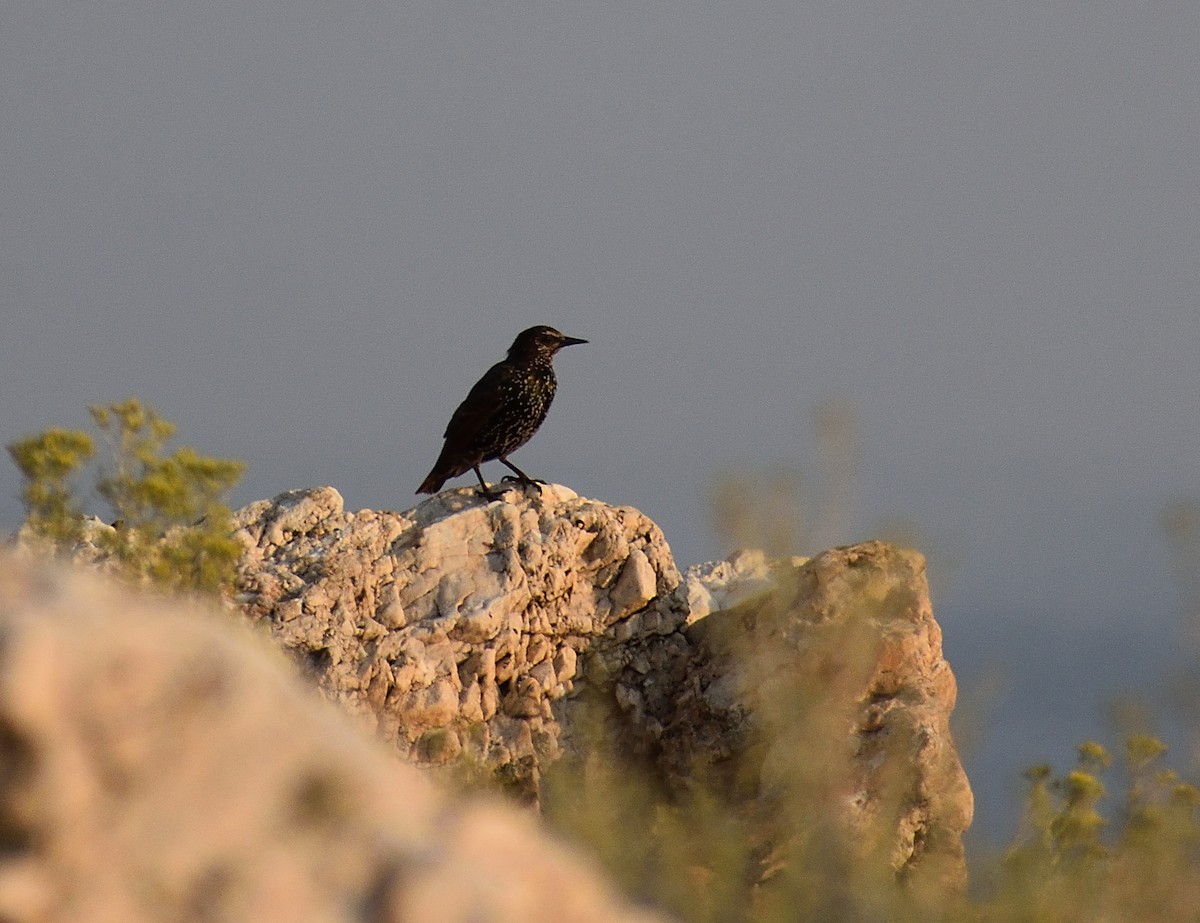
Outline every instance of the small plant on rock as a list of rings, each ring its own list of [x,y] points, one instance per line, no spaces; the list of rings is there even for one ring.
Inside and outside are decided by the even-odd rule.
[[[87,519],[76,483],[95,453],[95,441],[86,432],[52,429],[13,442],[7,447],[24,480],[21,495],[28,515],[22,531],[27,542],[61,554],[71,554],[84,545],[93,544],[101,557],[116,562],[116,569],[129,579],[176,591],[214,591],[230,581],[241,548],[231,536],[230,512],[223,499],[240,479],[244,466],[241,462],[204,456],[187,446],[168,452],[167,447],[177,428],[135,398],[107,406],[93,406],[88,409],[109,451],[97,470],[96,492],[113,512],[111,528]]]

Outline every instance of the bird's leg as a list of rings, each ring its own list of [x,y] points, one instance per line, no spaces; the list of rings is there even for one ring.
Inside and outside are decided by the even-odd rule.
[[[503,491],[499,491],[493,492],[483,478],[479,465],[473,465],[473,469],[481,485],[481,492],[483,496],[490,500],[495,500],[500,499],[503,495]]]
[[[501,480],[506,481],[518,481],[524,486],[531,486],[535,488],[540,495],[541,489],[540,485],[547,483],[543,480],[537,479],[532,479],[511,462],[505,457],[500,457],[499,460],[516,474],[516,477],[511,476],[506,476]]]

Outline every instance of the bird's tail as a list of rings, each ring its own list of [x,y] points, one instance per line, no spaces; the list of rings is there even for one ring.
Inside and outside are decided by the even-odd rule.
[[[450,475],[442,470],[436,465],[417,489],[416,493],[436,494]]]
[[[415,493],[435,494],[441,489],[446,480],[461,475],[470,469],[470,465],[466,465],[454,462],[452,449],[448,446],[444,446],[435,464]]]

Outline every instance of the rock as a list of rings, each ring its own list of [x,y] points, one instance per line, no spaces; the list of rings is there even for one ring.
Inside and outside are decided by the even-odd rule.
[[[560,728],[550,706],[573,690],[578,654],[603,635],[641,633],[638,612],[675,589],[680,579],[660,530],[639,511],[582,500],[565,488],[547,484],[540,498],[521,502],[518,490],[509,491],[506,502],[482,503],[471,488],[445,492],[405,513],[345,512],[340,495],[331,488],[284,494],[269,503],[254,503],[234,515],[245,550],[239,596],[252,618],[267,620],[284,647],[314,673],[322,690],[373,726],[409,760],[428,763],[425,735],[435,727],[460,731],[464,757],[499,765],[524,795],[534,798],[541,759],[557,750]],[[522,734],[512,734],[513,720],[527,725]]]
[[[922,555],[876,541],[826,552],[808,561],[779,563],[773,571],[772,589],[728,610],[715,612],[685,628],[686,645],[666,646],[654,638],[644,641],[652,675],[666,680],[648,684],[641,669],[625,668],[614,684],[638,690],[638,713],[610,728],[621,750],[651,753],[664,776],[682,788],[700,773],[719,780],[723,770],[737,770],[738,778],[728,780],[726,794],[759,815],[764,829],[780,823],[800,824],[783,799],[796,789],[821,793],[825,820],[832,815],[849,841],[871,846],[879,824],[894,832],[885,855],[894,872],[935,888],[966,883],[961,837],[972,820],[973,798],[948,726],[956,695],[955,678],[942,654],[940,629],[932,614]],[[781,828],[773,834],[775,851],[787,853],[789,831]],[[720,573],[722,590],[729,588],[729,573]],[[695,592],[686,583],[676,595]],[[762,575],[754,568],[755,587]]]
[[[689,567],[683,576],[682,603],[686,608],[689,622],[697,621],[712,612],[729,608],[770,591],[774,588],[773,568],[764,553],[758,550],[743,550],[731,555],[730,560],[704,563]],[[795,558],[792,563],[799,565],[806,561],[802,558]]]
[[[576,857],[541,834],[530,818],[509,807],[463,799],[452,803],[413,767],[403,765],[300,682],[277,651],[226,613],[181,610],[179,604],[142,596],[93,574],[71,573],[0,556],[0,630],[4,639],[0,685],[0,920],[132,923],[185,920],[376,923],[497,921],[649,921],[652,917],[622,904]],[[261,535],[278,549],[317,526],[334,497],[298,499],[291,520],[275,517]],[[452,760],[460,744],[453,731],[437,731],[423,737],[425,759]],[[318,555],[295,564],[310,576],[323,567]],[[339,612],[329,631],[347,617],[358,627],[359,610]],[[336,560],[339,537],[330,536],[327,555]],[[287,624],[314,618],[302,612]]]
[[[670,789],[686,790],[701,769],[762,820],[767,855],[786,861],[791,847],[780,791],[798,788],[823,793],[838,831],[865,841],[871,825],[887,827],[889,866],[903,878],[963,883],[962,835],[972,819],[971,794],[948,729],[956,689],[931,610],[921,555],[872,541],[805,560],[772,561],[753,551],[679,575],[661,531],[639,511],[584,499],[559,485],[546,485],[539,494],[510,490],[501,501],[484,502],[471,487],[445,492],[404,513],[346,512],[333,488],[286,494],[234,514],[245,550],[239,599],[314,676],[327,695],[369,724],[406,759],[422,765],[485,767],[524,799],[536,804],[542,771],[562,758],[582,758],[595,749],[596,702],[611,752],[642,759]]]

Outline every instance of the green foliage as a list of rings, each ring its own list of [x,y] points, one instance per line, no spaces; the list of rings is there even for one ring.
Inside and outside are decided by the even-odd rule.
[[[991,896],[980,907],[982,921],[1037,921],[1071,923],[1101,919],[1163,921],[1193,919],[1200,904],[1200,823],[1197,816],[1200,792],[1157,764],[1167,748],[1154,737],[1138,734],[1127,739],[1124,771],[1128,780],[1122,805],[1111,815],[1118,823],[1108,838],[1103,836],[1111,821],[1100,811],[1107,794],[1100,777],[1112,763],[1106,749],[1091,741],[1080,746],[1077,768],[1056,779],[1045,766],[1027,773],[1030,785],[1023,831],[1007,854]]]
[[[94,442],[86,433],[52,428],[40,434],[15,441],[6,448],[24,478],[21,496],[27,510],[27,525],[31,531],[57,545],[65,545],[78,539],[83,514],[76,493],[74,481],[79,469],[94,456]]]
[[[797,766],[792,790],[778,806],[777,823],[798,833],[783,850],[763,851],[763,816],[753,816],[722,786],[697,780],[686,793],[670,795],[616,755],[592,746],[584,765],[554,766],[543,783],[543,808],[550,823],[593,853],[630,896],[688,923],[796,923],[800,921],[939,921],[947,923],[1088,923],[1099,920],[1163,923],[1200,919],[1200,790],[1158,765],[1166,747],[1154,738],[1139,735],[1126,742],[1124,802],[1109,813],[1101,809],[1109,800],[1102,776],[1112,770],[1108,750],[1092,741],[1080,746],[1077,766],[1059,777],[1045,764],[1026,772],[1029,788],[1022,830],[1000,862],[971,869],[972,878],[989,883],[972,899],[953,890],[922,890],[890,875],[863,845],[864,830],[851,843],[831,813],[822,810],[818,776],[831,768],[827,762],[812,774]],[[885,811],[878,826],[886,838],[895,821]]]
[[[134,398],[107,406],[93,406],[88,409],[108,448],[107,460],[101,464],[95,490],[111,509],[115,528],[87,530],[75,480],[94,453],[93,439],[84,432],[53,429],[12,443],[8,448],[25,481],[21,494],[27,509],[26,532],[64,554],[86,537],[120,566],[118,570],[130,579],[177,591],[214,591],[230,580],[241,550],[231,534],[230,511],[222,500],[240,479],[244,466],[240,462],[203,456],[186,445],[168,453],[167,444],[177,431],[174,425]]]
[[[751,828],[733,806],[709,787],[700,785],[681,798],[672,798],[609,752],[602,757],[595,753],[585,766],[556,765],[542,782],[542,808],[551,825],[585,846],[634,899],[665,909],[679,919],[696,923],[729,923],[754,919],[747,897],[758,870]]]

